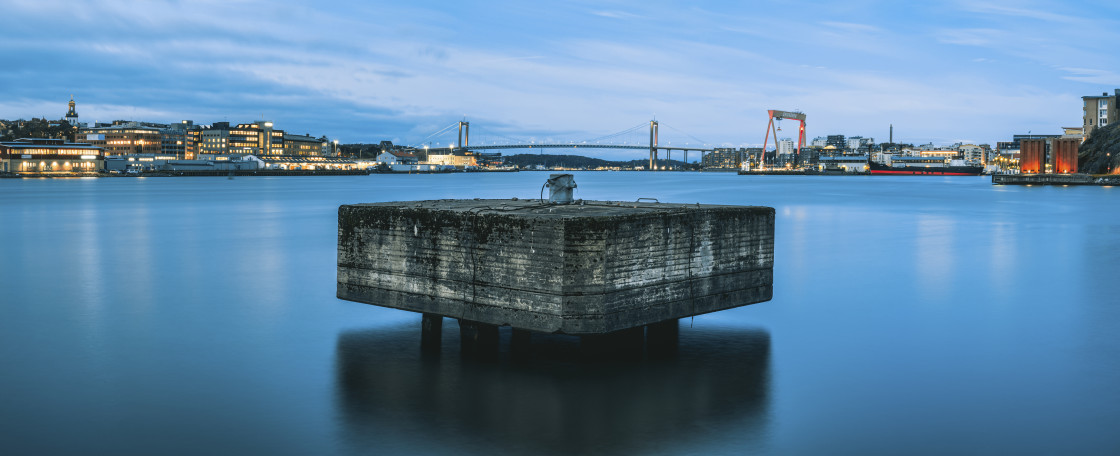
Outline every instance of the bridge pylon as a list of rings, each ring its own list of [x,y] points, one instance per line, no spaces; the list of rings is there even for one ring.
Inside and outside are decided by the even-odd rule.
[[[462,149],[469,146],[469,122],[465,121],[459,121],[458,124],[459,131],[458,132],[458,148]]]
[[[655,120],[650,120],[650,145],[649,170],[655,170],[655,165],[658,159],[658,122]]]

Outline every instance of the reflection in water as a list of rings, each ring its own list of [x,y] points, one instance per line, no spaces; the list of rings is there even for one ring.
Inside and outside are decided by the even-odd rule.
[[[530,359],[514,362],[505,351],[499,361],[488,363],[459,357],[456,325],[450,320],[444,326],[442,358],[421,357],[418,325],[345,332],[339,335],[336,354],[337,398],[346,443],[360,450],[423,447],[429,452],[492,452],[496,447],[515,453],[664,452],[681,445],[682,451],[712,444],[762,446],[768,417],[770,336],[766,331],[755,329],[718,329],[690,330],[682,327],[679,353],[658,359],[607,362],[579,359],[576,338],[534,334]],[[508,350],[508,328],[503,328],[503,350]]]

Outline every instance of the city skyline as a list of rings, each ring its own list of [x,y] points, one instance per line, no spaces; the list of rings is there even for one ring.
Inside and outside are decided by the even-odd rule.
[[[751,5],[715,2],[692,8],[658,3],[576,2],[560,5],[415,3],[410,5],[353,3],[322,6],[296,2],[180,3],[85,2],[81,3],[9,1],[0,24],[6,60],[16,62],[0,72],[6,95],[0,102],[0,118],[61,117],[72,94],[83,122],[117,120],[222,122],[274,121],[294,132],[323,134],[346,143],[414,143],[465,116],[481,137],[487,134],[593,137],[622,130],[652,118],[717,146],[758,146],[762,143],[768,109],[805,111],[809,138],[831,134],[862,135],[885,143],[891,123],[898,143],[995,143],[1019,133],[1060,133],[1060,127],[1081,125],[1081,97],[1120,87],[1119,62],[1109,45],[1119,39],[1120,6],[1101,2],[1071,10],[1057,2],[938,2],[920,5],[862,2],[839,5],[806,3]]]

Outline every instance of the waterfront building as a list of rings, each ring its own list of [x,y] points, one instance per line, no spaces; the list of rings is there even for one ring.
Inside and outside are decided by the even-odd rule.
[[[810,146],[819,148],[823,148],[827,145],[827,138],[825,137],[818,136],[811,141]]]
[[[500,152],[475,152],[477,162],[480,166],[487,167],[500,167],[504,165],[504,159]]]
[[[777,151],[778,155],[794,155],[797,151],[795,145],[791,138],[784,138],[779,140],[777,144]]]
[[[311,137],[310,135],[298,135],[286,134],[282,137],[283,141],[282,146],[284,156],[309,156],[332,155],[329,151],[324,152],[324,147],[329,147],[329,143],[323,139]]]
[[[276,155],[284,155],[284,130],[273,129],[273,123],[266,121],[258,121],[250,124],[241,124],[231,127],[230,122],[219,122],[212,124],[210,128],[202,130],[200,136],[199,150],[201,154],[250,154],[259,156]]]
[[[809,167],[816,166],[819,162],[819,158],[822,154],[824,146],[818,147],[813,147],[803,148],[800,153],[800,165],[804,167]]]
[[[239,124],[229,131],[228,153],[243,153],[261,156],[284,154],[283,141],[285,133],[281,130],[273,129],[273,122],[259,121],[248,124]]]
[[[957,147],[957,156],[964,159],[969,165],[980,165],[984,164],[986,160],[985,156],[984,149],[977,145],[969,144],[962,144]]]
[[[429,151],[427,163],[432,164],[436,164],[448,166],[452,166],[456,168],[464,168],[477,166],[477,160],[475,156],[472,152],[459,150],[449,151],[446,149],[434,150]]]
[[[117,121],[111,125],[80,129],[74,142],[91,144],[104,150],[105,155],[146,154],[154,154],[162,152],[162,136],[160,128],[143,125],[138,122],[131,122]]]
[[[1020,171],[1025,174],[1041,173],[1046,171],[1044,167],[1046,154],[1046,140],[1042,139],[1022,139],[1020,142]]]
[[[1114,95],[1110,95],[1104,91],[1101,96],[1083,96],[1083,132],[1085,137],[1089,137],[1096,128],[1103,127],[1116,121],[1120,120],[1120,109],[1117,104],[1120,93],[1120,89],[1115,89]]]
[[[846,141],[844,135],[828,135],[826,139],[826,147],[831,146],[835,149],[844,150],[847,146]]]
[[[63,173],[96,172],[103,168],[105,156],[103,148],[86,143],[71,143],[61,139],[25,138],[12,141],[0,143],[0,172],[9,173]]]
[[[831,171],[835,172],[858,173],[864,173],[868,172],[869,166],[869,156],[865,155],[822,155],[818,157],[818,170],[822,172]]]
[[[711,152],[703,155],[701,162],[702,168],[719,169],[736,169],[740,167],[745,155],[744,149],[724,148],[716,148]]]
[[[1049,163],[1050,171],[1054,173],[1065,174],[1078,173],[1078,150],[1082,140],[1075,138],[1056,138],[1050,140],[1050,159]]]
[[[1003,162],[1019,162],[1021,150],[1021,142],[1025,140],[1034,139],[1042,139],[1046,140],[1063,137],[1063,135],[1049,134],[1051,135],[1033,134],[1019,134],[1013,135],[1012,141],[1001,141],[996,143],[996,151],[995,155],[998,157],[1003,157]]]
[[[167,155],[173,155],[179,158],[188,160],[193,159],[201,152],[198,149],[202,131],[202,126],[196,125],[190,120],[184,120],[179,123],[170,125],[165,128],[161,129],[161,153]]]
[[[229,122],[216,122],[201,131],[198,146],[198,154],[203,155],[209,155],[224,154],[228,153],[230,126]]]
[[[377,161],[380,163],[384,163],[389,165],[404,164],[416,164],[419,160],[415,155],[401,151],[395,151],[389,150],[383,152],[377,156]]]
[[[261,161],[264,169],[293,170],[309,171],[328,170],[351,170],[358,169],[359,165],[351,159],[342,157],[306,156],[278,155],[267,155],[255,157]]]
[[[862,144],[863,138],[862,136],[852,136],[847,138],[846,145],[847,149],[854,151],[859,150]]]
[[[928,158],[937,158],[948,159],[959,158],[960,153],[956,148],[950,149],[940,149],[934,148],[932,149],[928,149],[918,150],[917,153],[911,155]]]
[[[106,157],[104,169],[111,173],[147,172],[158,171],[167,171],[181,168],[173,168],[172,164],[179,162],[190,162],[198,160],[183,160],[182,157],[174,154],[154,153],[141,153],[139,154],[131,154],[115,155]],[[192,170],[196,168],[191,167]]]

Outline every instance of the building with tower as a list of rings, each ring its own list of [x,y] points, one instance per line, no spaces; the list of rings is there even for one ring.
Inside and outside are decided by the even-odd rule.
[[[76,111],[76,104],[72,95],[68,104],[68,110],[63,120],[65,120],[69,123],[71,127],[76,128],[80,128],[81,126],[79,123],[79,117]]]

